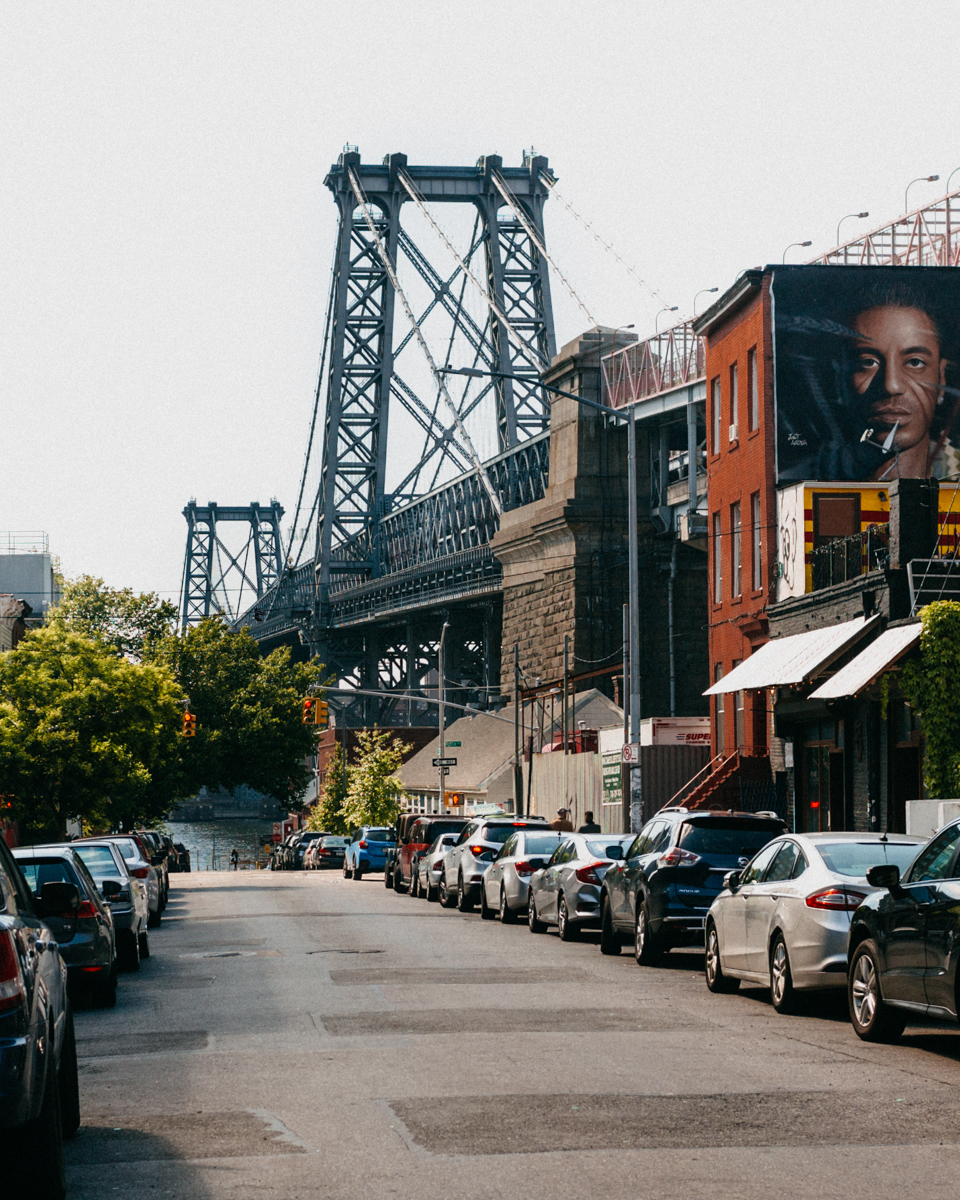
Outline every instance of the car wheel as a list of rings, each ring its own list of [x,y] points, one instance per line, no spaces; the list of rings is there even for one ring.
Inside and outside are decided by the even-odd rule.
[[[138,948],[140,960],[145,959],[150,957],[150,949],[148,933],[144,931],[138,936]]]
[[[504,887],[501,885],[499,907],[499,913],[502,924],[513,924],[518,922],[518,914],[509,905]]]
[[[360,881],[363,876],[363,872],[359,864],[353,869],[353,881]]]
[[[46,1079],[42,1109],[39,1117],[20,1128],[17,1133],[18,1160],[14,1166],[13,1175],[14,1188],[11,1195],[36,1197],[36,1200],[64,1200],[66,1189],[62,1118],[57,1072],[53,1068],[52,1051],[53,1041],[52,1032],[47,1038],[52,1052]]]
[[[408,894],[417,899],[420,895],[419,872],[415,871],[412,875]]]
[[[79,1129],[81,1120],[77,1056],[74,1025],[72,1012],[67,1011],[65,1030],[58,1075],[58,1085],[60,1098],[62,1133],[65,1138],[72,1138]]]
[[[637,910],[635,928],[634,952],[637,963],[644,966],[650,966],[659,964],[662,953],[660,941],[652,932],[646,902],[641,902]]]
[[[342,869],[343,879],[350,879],[352,876],[352,870],[348,869],[345,861]]]
[[[494,920],[497,914],[495,909],[489,906],[487,900],[485,886],[481,885],[480,915],[483,920]]]
[[[561,941],[568,942],[577,940],[579,931],[576,925],[571,919],[565,897],[561,894],[558,903],[558,932]]]
[[[125,970],[133,972],[139,970],[140,964],[140,953],[139,936],[134,932],[127,930],[122,932],[122,938],[119,934],[118,953],[120,964]]]
[[[871,940],[865,940],[858,945],[851,959],[848,975],[848,1000],[850,1017],[854,1030],[861,1039],[868,1042],[892,1043],[898,1040],[903,1033],[906,1023],[906,1018],[883,1000],[879,985],[879,956],[875,943]]]
[[[708,989],[712,992],[717,994],[734,992],[739,989],[740,980],[732,978],[723,973],[721,962],[719,939],[715,925],[711,923],[707,929],[705,949],[705,979]]]
[[[796,994],[793,986],[788,954],[783,936],[778,933],[771,946],[770,955],[771,998],[774,1009],[780,1013],[787,1013],[793,1010],[796,1000]]]
[[[393,873],[389,870],[385,870],[384,875],[384,885],[387,890],[395,889],[396,885]]]
[[[528,901],[528,924],[529,930],[533,933],[541,934],[546,932],[547,927],[545,923],[538,918],[535,899],[531,892]]]
[[[475,905],[469,894],[465,888],[462,875],[459,875],[457,889],[457,909],[461,912],[468,912],[473,911]]]
[[[148,917],[148,928],[158,928],[161,924],[161,914],[159,910],[158,911],[150,913]]]
[[[428,902],[437,902],[439,898],[439,888],[428,883],[425,888],[425,895]]]
[[[441,905],[445,908],[452,908],[456,903],[456,894],[450,892],[446,883],[445,872],[441,877],[439,888],[439,900]]]
[[[619,956],[622,951],[622,940],[613,925],[611,908],[608,896],[604,896],[602,906],[600,948],[602,955]]]
[[[95,995],[95,1003],[99,1006],[105,1008],[112,1008],[116,1006],[117,998],[117,966],[116,959],[114,959],[107,981],[97,991]]]

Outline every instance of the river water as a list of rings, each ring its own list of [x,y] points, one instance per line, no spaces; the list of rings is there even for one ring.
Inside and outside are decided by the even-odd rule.
[[[241,858],[255,859],[259,849],[261,861],[265,861],[263,846],[272,840],[273,822],[253,819],[235,819],[194,822],[166,822],[165,828],[174,842],[183,843],[191,853],[192,870],[230,869],[230,853],[233,848],[237,849]]]

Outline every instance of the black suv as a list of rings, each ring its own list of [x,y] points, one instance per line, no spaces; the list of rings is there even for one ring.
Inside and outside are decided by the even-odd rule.
[[[643,827],[627,850],[624,859],[610,867],[603,880],[601,895],[601,952],[619,955],[624,938],[632,937],[638,963],[655,966],[663,953],[678,945],[702,943],[705,918],[710,905],[722,889],[724,874],[744,866],[766,843],[786,830],[783,821],[774,813],[716,812],[675,807],[661,810]]]
[[[4,1195],[59,1200],[65,1195],[63,1136],[71,1137],[80,1126],[79,1092],[73,1023],[67,997],[66,970],[56,940],[42,919],[46,915],[61,917],[65,926],[75,923],[81,897],[75,883],[45,882],[35,900],[6,844],[0,837],[0,1159],[3,1163]]]
[[[960,819],[945,826],[923,847],[901,877],[898,866],[889,863],[869,869],[866,878],[872,886],[887,889],[868,896],[853,914],[848,943],[848,996],[851,1021],[858,1036],[868,1042],[893,1042],[900,1037],[909,1018],[958,1019],[958,960],[960,956]]]

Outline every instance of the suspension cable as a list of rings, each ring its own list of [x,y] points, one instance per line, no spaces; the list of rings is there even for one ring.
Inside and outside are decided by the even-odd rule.
[[[426,218],[435,232],[480,294],[487,305],[507,332],[511,340],[528,361],[539,373],[546,365],[514,327],[509,319],[457,251],[428,210],[421,195],[405,171],[399,171],[399,180],[420,211]]]
[[[548,253],[542,239],[507,187],[498,172],[492,171],[491,176],[492,182],[523,227],[534,246],[547,262],[561,281],[571,297],[575,301],[593,328],[597,328],[597,322],[566,277]]]
[[[541,173],[540,178],[550,189],[551,193],[560,203],[629,274],[657,301],[667,309],[668,305],[663,296],[640,276],[636,269],[626,262],[613,247],[600,236],[589,222],[578,213],[563,197],[557,189],[555,181],[545,173]]]
[[[463,441],[473,465],[487,494],[494,512],[499,516],[502,511],[501,503],[488,474],[461,419],[459,411],[450,396],[444,379],[434,360],[415,315],[401,286],[392,262],[369,211],[366,199],[352,166],[349,170],[351,186],[370,234],[374,241],[385,270],[397,296],[400,300],[439,390],[452,415],[455,426]]]

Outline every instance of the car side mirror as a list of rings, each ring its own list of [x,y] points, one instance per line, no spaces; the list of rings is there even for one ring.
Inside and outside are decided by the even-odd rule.
[[[723,878],[723,888],[733,892],[737,890],[740,884],[741,874],[739,871],[732,871],[725,874]]]
[[[101,890],[104,897],[107,898],[120,894],[123,890],[122,885],[116,881],[107,879],[103,881]]]
[[[612,860],[622,860],[625,855],[624,849],[618,845],[614,845],[606,847],[606,857]]]
[[[889,890],[893,890],[897,888],[900,882],[900,870],[896,864],[888,863],[871,867],[866,874],[867,882],[872,886]]]
[[[162,865],[165,855],[155,854],[150,859],[150,865],[156,867]]]
[[[536,870],[542,869],[546,864],[546,859],[534,857],[529,860],[531,866]]]

